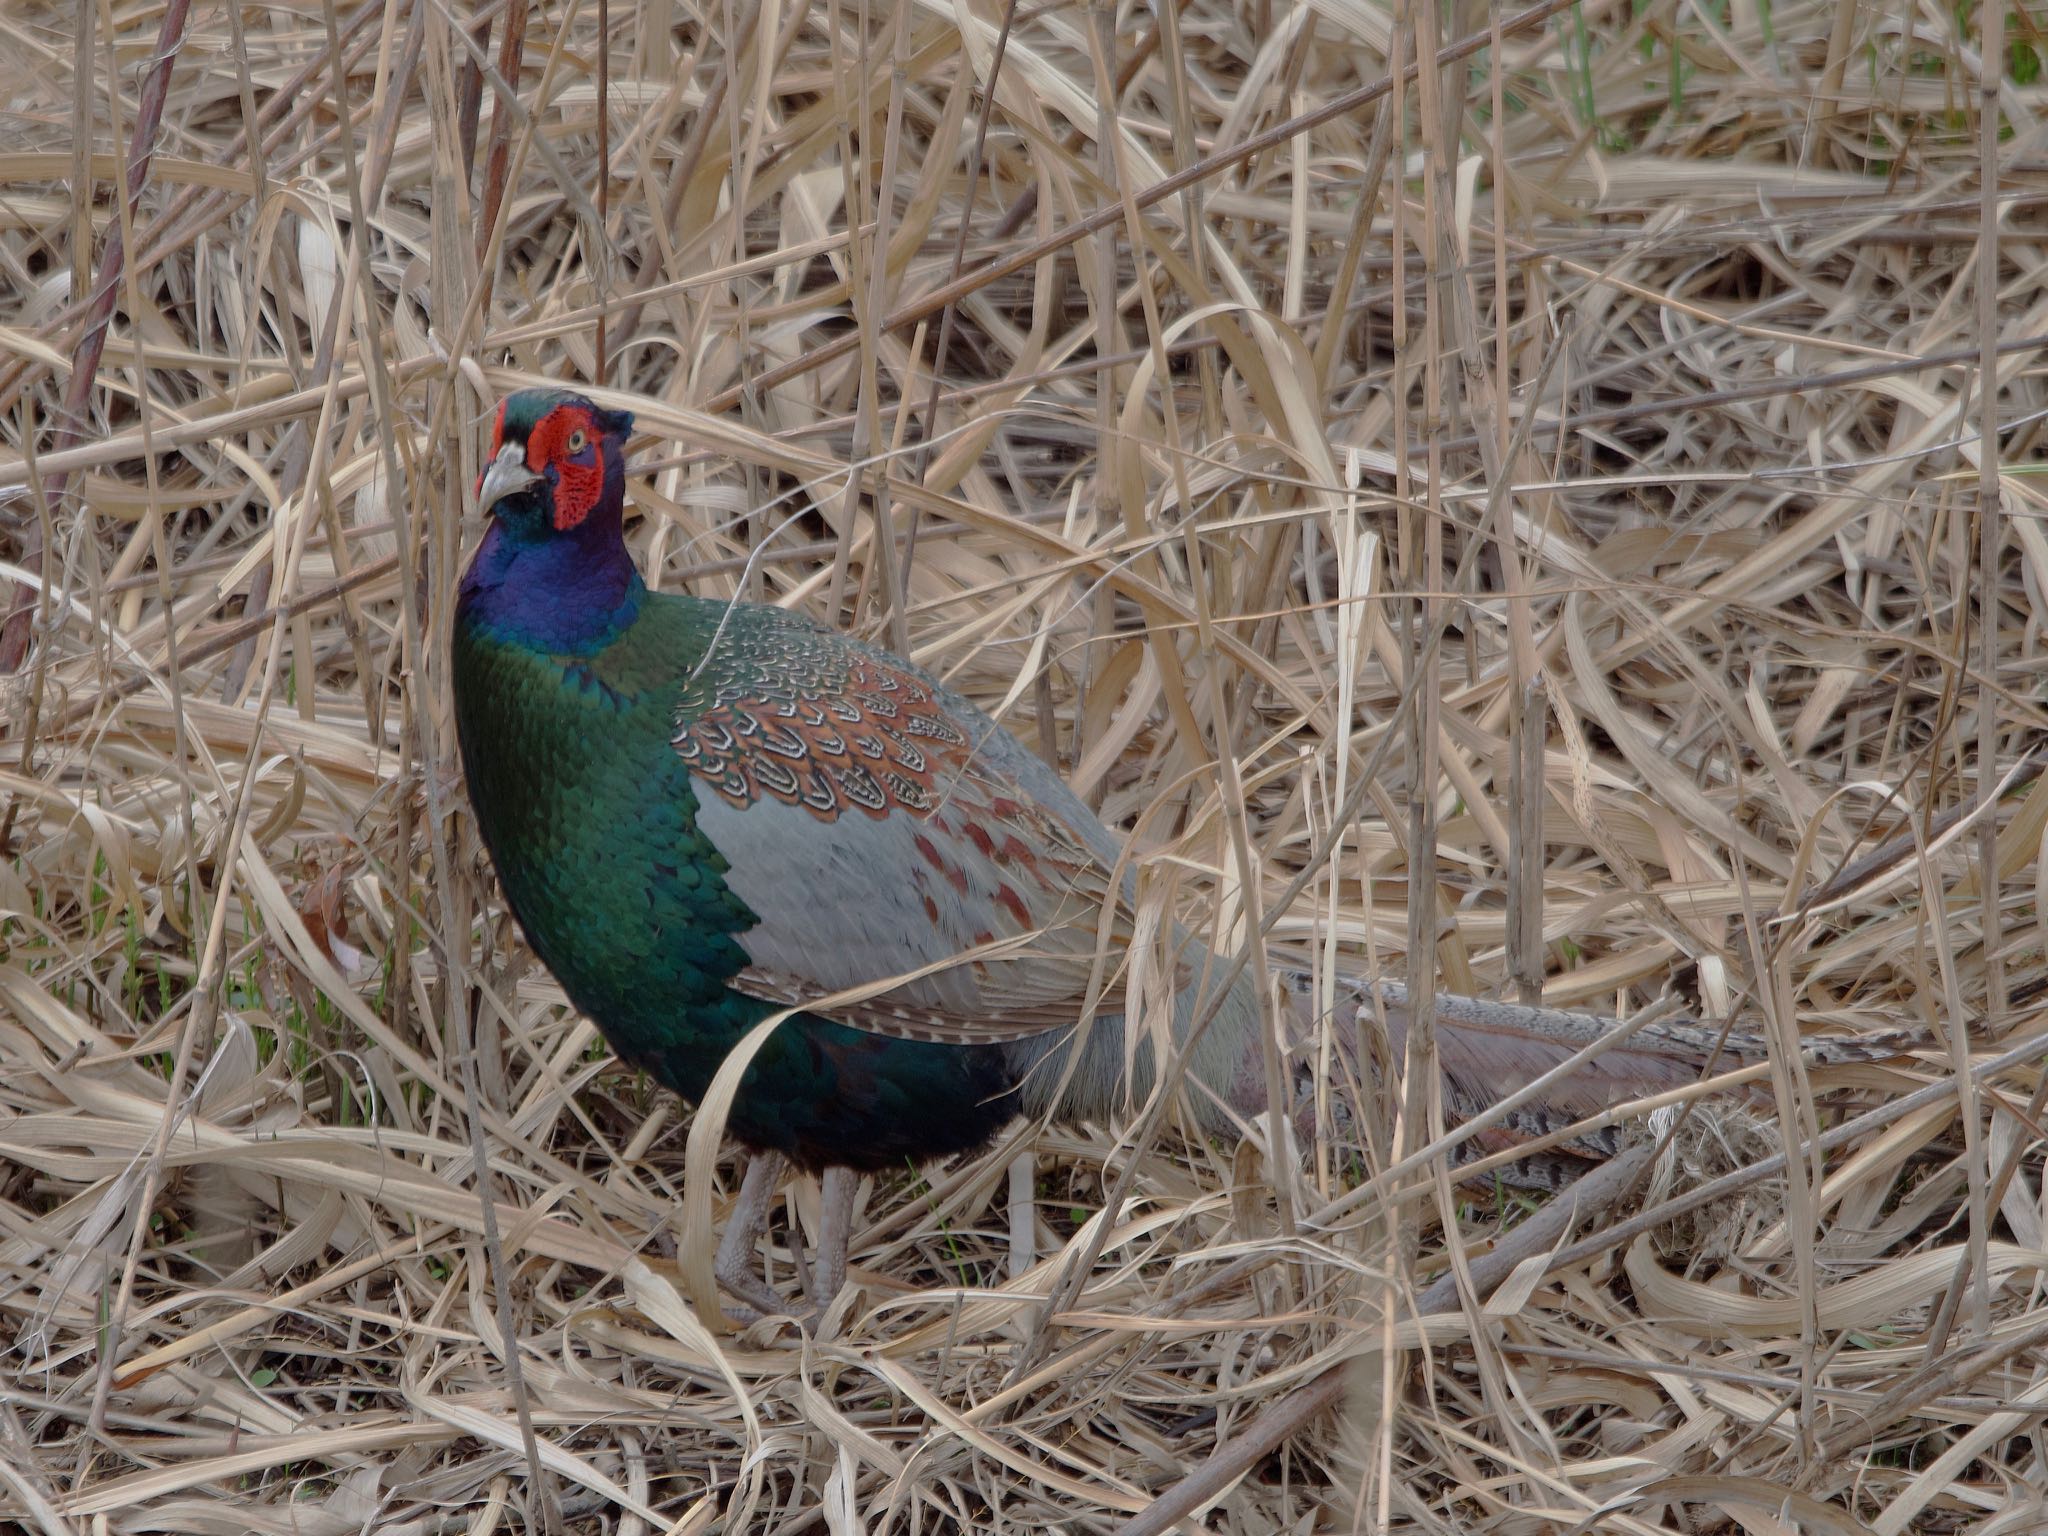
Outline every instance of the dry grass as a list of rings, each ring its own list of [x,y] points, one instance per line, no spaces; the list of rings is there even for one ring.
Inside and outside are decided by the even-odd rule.
[[[1980,135],[1983,39],[1936,5],[1585,5],[1409,76],[1384,103],[1308,118],[1489,20],[1470,4],[1440,37],[1430,7],[1022,8],[1003,48],[1000,6],[611,6],[606,95],[594,4],[537,7],[509,86],[492,77],[465,173],[466,21],[432,5],[192,11],[176,39],[154,155],[132,209],[113,196],[171,8],[25,4],[0,7],[0,483],[10,575],[40,571],[32,664],[4,680],[6,857],[0,879],[0,1519],[40,1532],[490,1532],[557,1510],[576,1531],[1109,1530],[1325,1366],[1361,1358],[1358,1426],[1315,1420],[1206,1516],[1232,1531],[2035,1531],[2048,1521],[2048,1291],[2038,1070],[1982,1064],[2041,1030],[2044,781],[2013,773],[2044,729],[2039,337],[2048,321],[2039,9],[2011,14],[2001,138]],[[1671,987],[1772,1031],[1924,1029],[1917,1061],[1810,1075],[1782,1048],[1765,1083],[1777,1121],[1725,1131],[1724,1169],[1925,1086],[1919,1108],[1700,1215],[1610,1241],[1423,1326],[1410,1305],[1456,1238],[1484,1245],[1519,1205],[1463,1205],[1440,1176],[1355,1188],[1360,1161],[1326,1143],[1289,1179],[1259,1159],[1060,1132],[1038,1141],[1033,1269],[1011,1280],[1004,1148],[869,1187],[854,1249],[868,1300],[817,1341],[706,1333],[673,1265],[684,1152],[676,1105],[613,1064],[504,927],[456,789],[443,643],[484,409],[520,380],[593,377],[602,314],[610,384],[642,422],[635,539],[651,580],[790,602],[908,647],[1035,742],[1149,852],[1147,900],[1208,901],[1233,953],[1257,918],[1273,944],[1488,992],[1540,970],[1550,1001],[1633,1011]],[[458,1050],[475,1010],[499,1263],[490,1263]],[[1048,1323],[1036,1298],[1098,1246],[1087,1292]],[[117,286],[101,353],[75,299],[103,268]],[[1541,732],[1543,797],[1521,795],[1514,721]],[[1028,259],[940,314],[931,297],[999,257]],[[1428,1139],[1413,1122],[1368,1150],[1367,1172]],[[609,103],[610,196],[597,206],[599,100]],[[524,1388],[543,1472],[534,1480],[512,1408]],[[1894,856],[1812,893],[1890,837]],[[984,174],[968,178],[992,74]]]

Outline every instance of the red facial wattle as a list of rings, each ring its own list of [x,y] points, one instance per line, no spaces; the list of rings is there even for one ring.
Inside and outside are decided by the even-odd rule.
[[[562,406],[550,411],[530,432],[527,443],[527,463],[542,472],[554,471],[553,521],[556,531],[567,532],[581,524],[600,500],[604,487],[604,465],[599,431],[589,412],[579,406]]]

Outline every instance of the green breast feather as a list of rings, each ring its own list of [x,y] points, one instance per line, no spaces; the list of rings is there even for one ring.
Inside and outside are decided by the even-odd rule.
[[[581,1009],[603,1023],[620,1053],[638,1061],[663,1048],[677,1013],[725,1006],[725,981],[745,963],[733,936],[752,924],[751,914],[724,886],[725,860],[695,826],[696,801],[689,776],[667,745],[680,679],[673,652],[648,625],[670,617],[650,604],[616,642],[589,657],[559,658],[473,634],[456,637],[458,721],[471,796],[512,907],[538,953]]]

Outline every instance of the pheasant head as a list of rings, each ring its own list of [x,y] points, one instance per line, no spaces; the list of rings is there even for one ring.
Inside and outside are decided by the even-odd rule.
[[[603,408],[571,390],[533,389],[508,396],[497,409],[487,463],[477,486],[478,508],[493,520],[463,580],[458,611],[466,621],[507,640],[554,652],[579,652],[602,646],[632,621],[644,590],[622,538],[626,442],[632,427],[631,413]]]
[[[479,484],[478,504],[523,541],[532,542],[574,532],[592,521],[616,529],[623,505],[624,449],[633,419],[630,413],[604,409],[569,391],[536,389],[517,392],[500,403],[494,424],[490,457]]]

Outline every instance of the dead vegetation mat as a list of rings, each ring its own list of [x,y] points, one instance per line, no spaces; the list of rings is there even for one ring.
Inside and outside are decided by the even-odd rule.
[[[2048,1248],[2042,1230],[2043,835],[2041,423],[2048,264],[2040,14],[1875,3],[1485,7],[634,4],[0,7],[0,588],[14,613],[0,642],[0,1523],[36,1532],[1112,1531],[1329,1368],[1353,1371],[1348,1412],[1315,1416],[1182,1528],[1530,1532],[2037,1531],[2048,1525]],[[1415,1298],[1541,1203],[1398,1163],[1442,1132],[1424,1117],[1273,1156],[1071,1130],[867,1184],[853,1246],[859,1297],[818,1332],[708,1330],[682,1279],[709,1233],[685,1214],[680,1108],[613,1062],[508,927],[461,805],[443,647],[488,406],[524,381],[596,381],[639,417],[630,537],[655,584],[785,602],[910,651],[1044,752],[1144,853],[1143,899],[1315,963],[1626,1014],[1664,998],[1766,1031],[1775,1049],[1743,1117],[1695,1112],[1627,1207],[1652,1217],[1424,1318]],[[1808,1070],[1796,1038],[1903,1029],[1926,1043],[1890,1063]],[[1691,1185],[1786,1152],[1785,1169],[1675,1223],[1654,1216]]]

